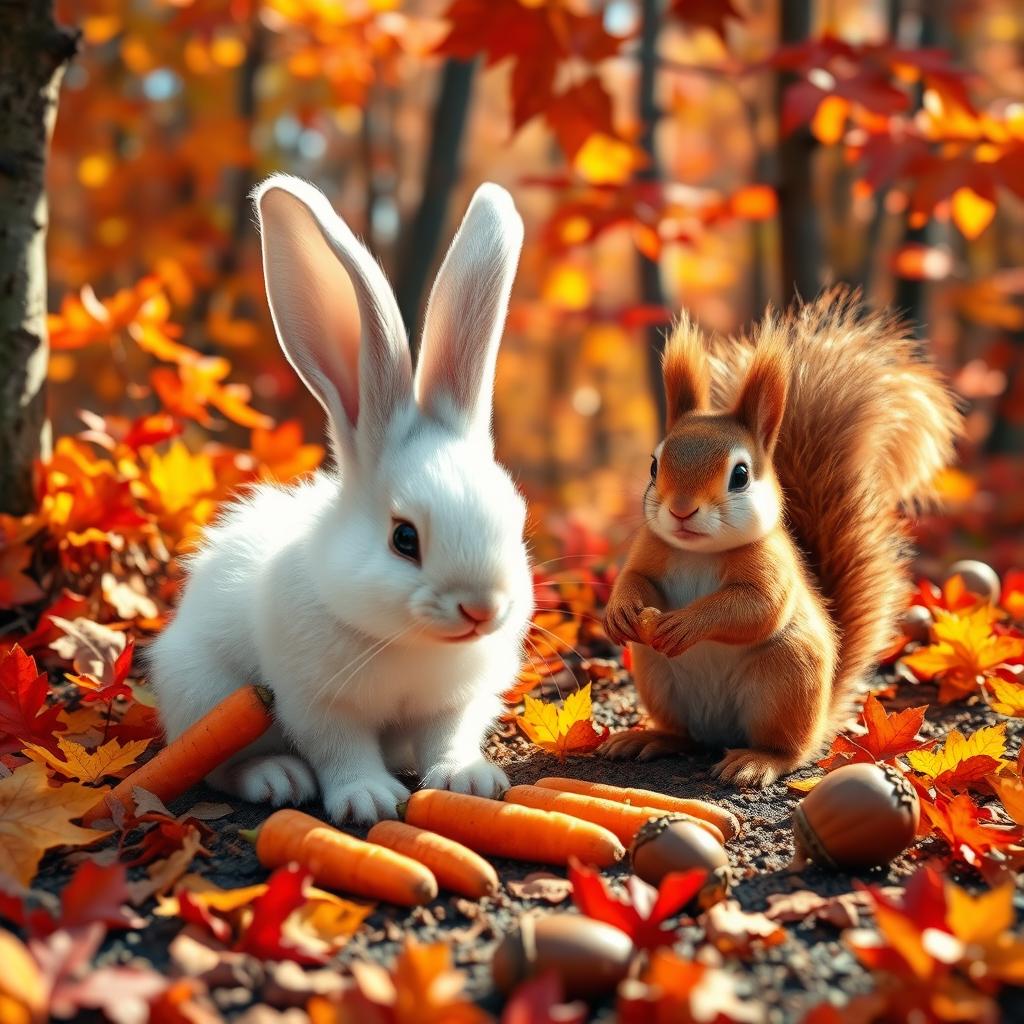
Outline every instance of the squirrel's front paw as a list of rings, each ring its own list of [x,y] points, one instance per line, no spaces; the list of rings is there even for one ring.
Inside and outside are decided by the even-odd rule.
[[[453,792],[470,794],[489,798],[496,797],[509,788],[508,778],[502,770],[481,756],[467,763],[444,761],[433,767],[426,773],[422,781],[423,788],[447,789]]]
[[[612,641],[623,646],[631,642],[646,643],[651,623],[650,613],[658,614],[656,609],[646,608],[638,603],[613,600],[608,605],[605,610],[604,625],[606,633]]]
[[[693,646],[695,640],[689,625],[676,614],[663,614],[654,622],[650,632],[649,644],[652,648],[667,657],[677,657]]]
[[[597,750],[597,754],[613,760],[632,760],[647,761],[686,752],[690,749],[690,743],[687,737],[662,730],[642,728],[635,728],[614,734],[605,741]]]
[[[408,799],[411,793],[405,786],[388,774],[382,773],[328,789],[324,792],[324,805],[329,817],[336,823],[347,822],[358,825],[371,825],[382,819],[393,819],[398,817],[398,804]]]

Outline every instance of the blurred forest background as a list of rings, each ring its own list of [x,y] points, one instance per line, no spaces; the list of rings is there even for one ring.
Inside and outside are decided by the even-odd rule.
[[[498,373],[496,428],[499,450],[533,503],[540,550],[601,553],[639,523],[639,498],[660,424],[658,346],[673,313],[684,306],[710,331],[739,332],[765,309],[839,281],[861,286],[869,303],[903,309],[970,409],[962,466],[942,479],[949,509],[919,526],[925,553],[978,553],[1000,568],[1024,561],[1024,18],[1019,0],[311,0],[58,0],[56,21],[81,33],[77,54],[65,63],[48,171],[49,408],[56,455],[37,476],[36,515],[5,519],[7,604],[29,599],[32,537],[46,530],[67,570],[128,560],[133,543],[161,561],[190,539],[233,485],[258,477],[291,478],[321,458],[322,418],[277,349],[266,308],[249,189],[270,170],[286,170],[316,182],[386,266],[409,324],[417,324],[434,270],[475,186],[490,179],[509,187],[526,222],[526,244]]]

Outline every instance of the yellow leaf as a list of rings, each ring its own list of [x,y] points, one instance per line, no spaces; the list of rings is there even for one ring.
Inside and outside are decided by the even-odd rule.
[[[808,778],[787,780],[787,788],[798,793],[807,793],[817,785],[825,776],[813,776]]]
[[[546,703],[528,695],[524,696],[524,714],[515,720],[532,742],[562,758],[571,753],[581,753],[593,751],[603,740],[607,734],[607,728],[595,729],[592,720],[591,686],[589,683],[566,699],[560,708],[554,703]]]
[[[934,781],[940,781],[950,785],[965,785],[970,782],[977,782],[999,768],[1006,748],[1005,724],[980,728],[967,739],[957,729],[950,732],[942,746],[932,751],[923,750],[911,751],[906,755],[912,769]]]
[[[25,754],[34,762],[47,765],[54,771],[63,777],[86,783],[96,783],[108,776],[118,776],[127,768],[135,763],[153,740],[147,739],[126,742],[122,745],[116,738],[91,751],[78,743],[62,736],[57,739],[58,747],[64,756],[63,760],[52,752],[38,745],[26,744]]]
[[[614,185],[626,182],[636,168],[641,167],[647,161],[643,151],[630,143],[601,132],[597,132],[589,136],[577,152],[573,160],[573,165],[578,174],[592,185]]]
[[[993,676],[987,681],[994,698],[990,706],[999,713],[1011,717],[1024,717],[1024,686],[998,676]]]
[[[966,238],[973,240],[982,234],[994,218],[996,208],[995,203],[966,186],[962,186],[953,193],[951,205],[952,217],[954,222]]]
[[[972,693],[980,680],[990,676],[995,669],[1009,660],[1024,655],[1024,639],[993,633],[994,610],[987,606],[980,606],[965,612],[955,613],[936,608],[933,629],[936,642],[904,657],[902,661],[923,679],[937,678],[943,683],[939,699],[947,700]]]
[[[843,136],[850,104],[846,99],[837,95],[831,95],[824,98],[818,107],[811,121],[811,132],[823,144],[830,145],[839,142]]]
[[[566,262],[553,268],[545,280],[542,291],[543,298],[548,303],[557,308],[568,312],[584,310],[590,305],[592,291],[588,274],[580,267]]]
[[[19,768],[7,778],[0,780],[0,861],[4,871],[23,884],[28,885],[33,879],[43,852],[55,846],[89,844],[108,833],[85,829],[71,823],[97,802],[97,791],[71,782],[60,787],[51,787],[44,765],[32,763]]]

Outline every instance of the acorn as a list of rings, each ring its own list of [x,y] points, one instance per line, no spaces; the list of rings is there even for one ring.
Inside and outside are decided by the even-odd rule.
[[[538,917],[530,915],[521,918],[518,928],[503,937],[492,958],[492,974],[496,986],[506,994],[524,980],[552,971],[560,977],[568,999],[597,997],[611,993],[628,973],[634,950],[630,936],[613,926],[578,914],[556,913]]]
[[[652,885],[658,886],[667,874],[699,868],[707,872],[707,879],[689,909],[693,911],[704,910],[723,899],[728,894],[731,878],[728,857],[724,848],[706,831],[681,814],[669,814],[649,820],[637,833],[630,852],[633,873]]]
[[[955,563],[949,568],[945,576],[945,581],[956,575],[960,575],[967,590],[971,593],[992,604],[998,603],[1001,595],[1001,580],[993,568],[984,562],[973,560],[963,560]]]
[[[906,849],[914,840],[920,817],[919,801],[913,786],[897,768],[885,764],[858,763],[844,766],[829,774],[813,788],[794,810],[793,829],[796,845],[793,867],[802,867],[808,860],[833,869],[860,869],[885,865]]]
[[[922,605],[911,605],[903,614],[900,621],[900,629],[903,635],[910,640],[925,643],[930,641],[933,617],[929,609]]]

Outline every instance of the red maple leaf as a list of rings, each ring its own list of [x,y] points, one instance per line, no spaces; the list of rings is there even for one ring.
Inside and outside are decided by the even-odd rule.
[[[633,875],[626,882],[627,899],[614,895],[598,872],[574,860],[570,865],[569,876],[573,886],[573,901],[583,914],[616,927],[630,936],[637,948],[650,949],[673,944],[677,936],[676,929],[664,926],[665,922],[679,913],[699,893],[707,874],[701,869],[667,874],[657,890]]]
[[[979,865],[992,851],[1002,849],[1019,842],[1024,834],[1024,829],[993,825],[988,811],[977,806],[969,796],[961,794],[949,799],[939,795],[934,802],[922,803],[922,811],[930,823],[933,831],[939,833],[947,842],[954,857],[973,866]]]
[[[61,708],[45,706],[50,687],[46,673],[39,673],[35,660],[24,652],[20,646],[16,645],[0,656],[0,754],[16,752],[29,742],[37,744],[55,753],[58,751],[54,734],[67,728],[58,719]]]
[[[267,890],[252,902],[252,917],[236,945],[236,951],[252,954],[260,959],[289,959],[301,964],[314,965],[325,963],[328,957],[301,951],[296,945],[287,941],[282,934],[282,927],[288,916],[305,902],[304,890],[313,878],[309,872],[293,864],[274,871],[269,880]]]
[[[889,761],[899,755],[925,746],[928,741],[916,738],[922,725],[927,706],[909,708],[898,712],[888,713],[873,694],[867,697],[862,712],[862,721],[867,731],[864,735],[853,737],[846,735],[837,736],[828,755],[818,764],[828,772],[849,763]]]
[[[61,893],[60,910],[56,917],[46,908],[28,908],[14,894],[0,893],[3,900],[0,913],[28,931],[33,938],[44,938],[59,929],[76,929],[99,923],[109,928],[123,929],[144,927],[144,923],[127,906],[131,896],[127,883],[127,871],[125,865],[119,863],[103,866],[86,860],[77,869]]]

